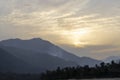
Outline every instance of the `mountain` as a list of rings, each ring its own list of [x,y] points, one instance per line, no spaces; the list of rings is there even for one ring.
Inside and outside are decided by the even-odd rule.
[[[37,69],[36,68],[27,63],[13,55],[4,50],[5,49],[0,48],[0,72],[15,72],[24,73],[33,72]]]
[[[43,40],[39,38],[35,38],[28,40],[14,39],[4,40],[0,42],[0,44],[8,47],[12,47],[25,50],[29,50],[35,52],[40,54],[38,55],[42,54],[46,54],[49,55],[62,59],[66,61],[70,61],[76,63],[77,63],[77,64],[82,66],[90,64],[88,65],[91,66],[95,66],[93,65],[101,63],[101,61],[90,58],[84,57],[86,58],[79,57],[73,54],[68,52],[57,46],[49,42],[50,41]]]
[[[56,69],[58,66],[63,67],[72,66],[76,66],[77,64],[73,62],[64,60],[55,56],[50,56],[52,55],[40,53],[28,50],[21,49],[17,48],[11,47],[2,46],[2,48],[10,53],[20,59],[21,59],[26,62],[32,65],[33,66],[37,66],[39,68],[44,68],[45,70],[52,69]]]
[[[104,62],[109,63],[112,61],[119,62],[120,60],[120,56],[109,56],[111,57],[107,57],[107,58],[103,60]]]
[[[81,57],[80,60],[80,64],[83,65],[88,65],[93,67],[94,66],[97,64],[99,64],[103,61],[101,61],[87,57]]]

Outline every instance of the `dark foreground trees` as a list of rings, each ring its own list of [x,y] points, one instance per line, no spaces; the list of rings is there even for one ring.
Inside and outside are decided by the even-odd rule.
[[[116,63],[113,61],[110,63],[106,63],[108,64],[102,63],[98,66],[97,64],[95,67],[83,66],[85,67],[76,66],[78,67],[68,67],[61,69],[62,68],[58,67],[59,68],[53,71],[47,71],[47,72],[42,74],[41,79],[42,80],[54,80],[69,79],[77,79],[92,78],[116,78],[120,77],[120,63]]]
[[[56,70],[52,71],[46,71],[45,73],[39,74],[22,74],[6,73],[0,73],[0,80],[60,80],[75,79],[85,79],[89,78],[87,79],[94,78],[120,78],[120,61],[119,63],[115,63],[113,60],[111,63],[102,63],[99,65],[94,66],[96,67],[91,67],[87,66],[87,65],[83,67],[79,66],[75,67],[70,67],[62,68],[58,67]]]

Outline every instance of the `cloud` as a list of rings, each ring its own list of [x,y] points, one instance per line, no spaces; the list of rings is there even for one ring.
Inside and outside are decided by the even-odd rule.
[[[89,14],[88,11],[86,15],[85,11],[86,13],[85,9],[90,8],[88,7],[94,8],[92,4],[98,3],[102,4],[102,1],[98,1],[96,0],[92,1],[88,0],[74,0],[76,1],[70,0],[69,1],[63,0],[60,1],[56,0],[37,0],[20,0],[22,1],[16,0],[12,0],[12,2],[5,0],[3,3],[5,4],[7,2],[12,5],[13,5],[13,7],[10,14],[1,17],[2,22],[4,18],[5,23],[6,21],[16,25],[23,26],[31,26],[48,27],[56,27],[70,29],[84,27],[88,27],[101,26],[102,24],[102,27],[114,26],[115,24],[115,27],[120,25],[119,24],[120,19],[119,15],[113,16],[107,16],[105,17],[102,15],[103,11],[99,12],[101,13],[96,13],[94,12]],[[116,4],[117,1],[113,3],[112,4],[112,0],[111,0],[109,5]],[[105,6],[105,4],[109,4],[106,2],[109,0],[106,0],[104,5],[103,6]],[[99,5],[95,7],[98,8],[99,6]],[[87,10],[90,12],[92,11]],[[83,12],[84,14],[80,13]],[[97,10],[96,8],[95,12]],[[2,6],[4,6],[3,4]],[[47,11],[46,9],[47,7]]]
[[[54,0],[44,0],[46,1],[40,0],[20,0],[22,1],[16,0],[12,0],[12,2],[7,5],[13,5],[13,6],[8,14],[7,14],[3,16],[1,15],[0,23],[3,23],[4,21],[4,24],[11,24],[17,26],[28,26],[39,27],[41,29],[47,29],[49,27],[53,27],[49,29],[54,29],[56,26],[56,29],[60,26],[59,23],[60,20],[73,15],[77,13],[74,12],[75,8],[77,9],[77,7],[81,7],[81,10],[84,5],[85,7],[85,4],[90,0],[81,1],[83,0],[77,0],[73,1],[73,0],[68,1],[64,0],[58,1],[59,0],[52,1]],[[2,3],[6,4],[7,0],[6,1]],[[4,7],[4,5],[1,5],[0,7]],[[78,4],[79,2],[79,6],[75,4]],[[68,8],[70,7],[72,6],[72,8]],[[59,3],[59,7],[58,5]],[[9,10],[8,8],[7,10]],[[61,24],[63,24],[62,22]],[[47,4],[48,3],[50,4]]]
[[[72,43],[76,41],[78,41],[75,43],[80,43],[79,45],[81,46],[86,45],[84,46],[91,45],[109,45],[107,44],[116,45],[120,45],[119,41],[120,39],[118,36],[119,32],[120,34],[119,28],[120,28],[119,26],[115,26],[116,24],[120,25],[119,20],[120,22],[120,18],[119,16],[111,17],[100,17],[100,15],[98,14],[93,14],[85,15],[77,17],[73,16],[77,13],[67,13],[61,14],[63,13],[58,13],[59,11],[57,10],[43,11],[42,12],[38,11],[33,12],[29,13],[22,12],[21,10],[14,10],[11,14],[2,17],[1,20],[2,24],[4,22],[11,25],[11,24],[15,26],[13,27],[16,29],[19,29],[14,27],[17,26],[15,27],[20,27],[26,30],[25,32],[27,36],[41,36],[45,38],[46,39],[50,40],[54,42],[54,40],[48,36],[59,36],[56,38],[59,39],[57,43],[62,44],[67,41],[65,40],[75,39],[70,41],[74,41],[73,42],[69,42],[65,44],[74,44]],[[90,32],[81,37],[80,35],[82,34],[74,34],[74,32],[80,33],[82,28]],[[62,37],[60,36],[65,36],[67,37]],[[114,43],[112,42],[118,42],[116,43],[112,44]],[[45,34],[44,37],[43,34],[44,34]],[[46,38],[45,35],[46,35],[47,35]],[[60,39],[61,37],[62,41]],[[114,25],[114,29],[113,27]],[[29,31],[28,29],[29,27]],[[112,32],[111,30],[112,28]],[[21,33],[23,33],[22,31]],[[26,37],[25,35],[24,37]]]
[[[77,45],[77,48],[83,47],[86,48],[89,46],[102,46],[106,45],[119,47],[120,45],[120,39],[118,34],[120,34],[120,4],[119,6],[120,2],[119,0],[1,0],[0,3],[0,11],[1,9],[0,16],[0,38],[2,39],[15,38],[24,38],[40,37],[47,40],[51,41],[56,44],[61,45],[72,46],[76,47],[75,44]],[[101,48],[98,52],[103,51],[109,52],[109,49],[102,50]],[[116,50],[116,47],[114,48],[109,48],[112,50]],[[85,55],[89,55],[90,56],[87,52]],[[79,50],[76,52],[79,53]],[[95,49],[95,47],[91,50]],[[84,55],[83,53],[80,54]]]
[[[96,45],[92,46],[90,45],[86,47],[80,47],[82,48],[75,47],[71,45],[60,45],[62,48],[77,55],[81,57],[82,56],[86,56],[97,59],[102,60],[110,56],[120,56],[120,47],[113,46],[109,45]]]
[[[98,50],[94,51],[92,52],[94,53],[101,53],[99,54],[104,53],[111,53],[116,52],[120,52],[120,48],[118,47],[114,47],[116,48],[111,48],[99,50],[97,51]]]

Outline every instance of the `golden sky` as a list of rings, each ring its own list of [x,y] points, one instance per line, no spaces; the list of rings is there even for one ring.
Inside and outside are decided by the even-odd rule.
[[[120,0],[1,0],[0,3],[0,38],[1,40],[5,39],[14,38],[18,38],[27,39],[37,37],[42,38],[60,46],[68,51],[71,51],[76,54],[82,56],[88,56],[100,59],[109,56],[116,55],[120,55],[120,36],[119,38],[120,30]],[[109,50],[110,51],[116,52],[114,54],[110,53],[108,55]],[[105,56],[101,55],[100,56],[100,51],[102,55],[102,53],[106,53]],[[97,46],[98,50],[96,51],[95,47],[96,48]],[[101,46],[106,48],[98,48],[101,47]],[[89,51],[90,52],[85,52],[85,50]]]

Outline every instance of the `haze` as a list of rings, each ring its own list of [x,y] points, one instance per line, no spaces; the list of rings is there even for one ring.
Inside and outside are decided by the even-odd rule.
[[[3,40],[13,38],[29,39],[32,38],[41,38],[50,41],[55,44],[58,45],[68,51],[80,56],[86,56],[98,59],[102,59],[109,56],[120,56],[120,36],[119,38],[120,30],[120,0],[1,0],[0,3],[0,40]]]

